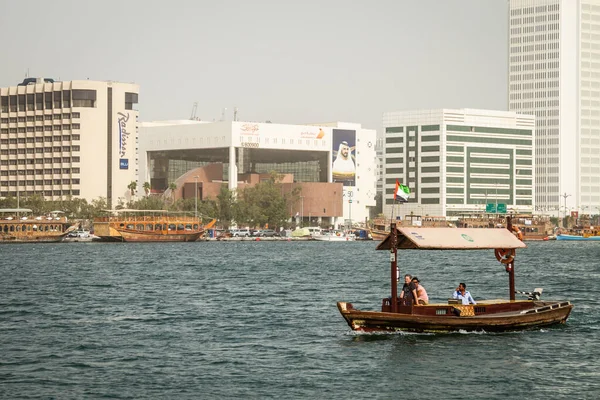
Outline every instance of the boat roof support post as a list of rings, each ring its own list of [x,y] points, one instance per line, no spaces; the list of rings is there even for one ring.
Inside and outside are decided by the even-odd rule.
[[[391,226],[390,232],[391,234],[390,239],[391,243],[390,250],[391,272],[391,311],[397,314],[398,310],[397,297],[398,297],[397,288],[398,276],[399,276],[397,264],[397,232],[396,225],[395,221],[392,221]]]
[[[509,299],[512,301],[516,300],[515,299],[515,274],[514,276],[515,270],[514,259],[507,265],[507,269],[509,274]],[[507,228],[511,233],[512,231],[512,219],[509,215],[506,219],[507,223]]]

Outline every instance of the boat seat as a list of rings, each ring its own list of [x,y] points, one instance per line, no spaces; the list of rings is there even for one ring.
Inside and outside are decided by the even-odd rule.
[[[454,308],[460,312],[459,316],[462,317],[474,316],[475,314],[473,305],[455,305]]]

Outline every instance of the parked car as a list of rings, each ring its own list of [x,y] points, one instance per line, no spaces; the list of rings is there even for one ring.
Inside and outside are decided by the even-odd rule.
[[[258,236],[261,237],[278,237],[279,235],[275,230],[271,229],[266,229],[259,231]]]
[[[233,237],[249,237],[250,235],[250,230],[247,228],[244,228],[240,229],[232,229],[230,232]]]

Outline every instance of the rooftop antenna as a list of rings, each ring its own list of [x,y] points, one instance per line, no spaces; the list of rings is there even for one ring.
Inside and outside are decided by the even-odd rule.
[[[234,107],[234,114],[233,121],[237,121],[237,114],[238,110],[237,107]]]
[[[190,120],[194,120],[198,119],[196,117],[198,103],[194,101],[192,111],[191,113]]]

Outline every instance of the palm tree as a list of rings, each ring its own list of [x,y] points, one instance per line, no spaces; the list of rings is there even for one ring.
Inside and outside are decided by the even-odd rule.
[[[132,181],[127,187],[130,191],[132,197],[133,197],[137,188],[137,183],[136,181]]]
[[[175,190],[177,190],[177,184],[173,182],[171,183],[170,183],[168,187],[171,191],[171,197],[173,203],[174,201]]]
[[[143,187],[144,191],[146,196],[148,196],[151,189],[151,186],[149,182],[144,182]]]

